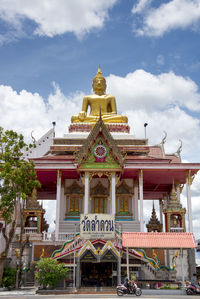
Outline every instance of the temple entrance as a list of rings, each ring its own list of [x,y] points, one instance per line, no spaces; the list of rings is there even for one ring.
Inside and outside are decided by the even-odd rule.
[[[117,263],[115,262],[95,262],[91,263],[87,262],[82,262],[81,265],[81,286],[86,287],[112,287],[117,285]]]

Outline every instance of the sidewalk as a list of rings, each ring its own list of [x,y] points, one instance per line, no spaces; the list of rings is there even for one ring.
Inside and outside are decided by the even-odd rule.
[[[169,290],[151,289],[142,289],[142,294],[145,295],[165,295],[163,296],[170,295],[184,295],[186,294],[185,289],[175,290]],[[19,289],[21,290],[10,290],[12,291],[5,290],[0,288],[0,296],[19,295],[35,295],[36,293],[37,288],[35,287],[26,288],[28,287],[24,288]],[[48,295],[55,294],[63,294],[68,295],[66,294],[70,294],[73,292],[63,292],[60,290],[52,290],[52,293],[49,289],[50,292],[47,292]],[[90,295],[95,294],[102,295],[107,293],[101,292],[95,292],[91,293],[90,291]],[[113,293],[110,293],[110,295],[112,294],[116,294],[116,291],[113,290]]]
[[[0,288],[0,296],[18,295],[35,295],[36,291],[37,288],[33,287],[25,287],[23,288],[22,288],[18,290],[13,290],[9,291],[2,288]]]

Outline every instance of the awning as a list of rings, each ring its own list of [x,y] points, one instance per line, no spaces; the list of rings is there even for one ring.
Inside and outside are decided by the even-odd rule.
[[[160,232],[123,232],[122,235],[122,246],[124,247],[135,248],[153,248],[172,249],[185,248],[183,249],[195,248],[196,246],[194,238],[193,233],[180,233]]]

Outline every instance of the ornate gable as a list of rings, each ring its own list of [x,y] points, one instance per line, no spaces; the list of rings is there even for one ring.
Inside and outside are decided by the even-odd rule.
[[[92,187],[90,194],[93,195],[108,195],[108,189],[104,187],[101,183],[100,181],[93,189]]]
[[[72,195],[82,195],[84,192],[83,187],[80,187],[75,180],[72,185],[67,188],[66,189],[65,193],[69,195],[69,194]]]
[[[122,155],[113,138],[109,132],[106,126],[103,122],[100,115],[100,117],[98,121],[90,133],[88,137],[85,141],[80,151],[76,154],[75,161],[78,165],[79,169],[118,169],[123,167],[124,159]]]
[[[123,181],[119,186],[116,191],[116,194],[121,195],[131,195],[132,193],[132,189]]]

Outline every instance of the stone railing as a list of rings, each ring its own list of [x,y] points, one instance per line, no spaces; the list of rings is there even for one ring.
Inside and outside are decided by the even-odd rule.
[[[178,232],[176,233],[184,232],[184,228],[178,227],[171,227],[170,230],[170,232]]]
[[[38,228],[36,227],[24,227],[24,233],[27,234],[37,234],[38,232]]]
[[[71,240],[74,236],[74,234],[72,233],[59,233],[58,237],[58,241],[64,241]],[[43,232],[43,241],[55,241],[55,234],[53,231],[52,233],[48,232]]]

